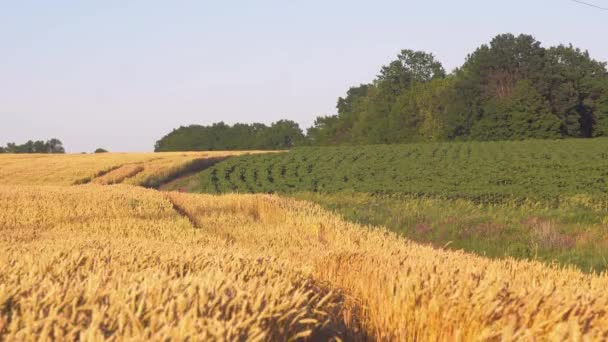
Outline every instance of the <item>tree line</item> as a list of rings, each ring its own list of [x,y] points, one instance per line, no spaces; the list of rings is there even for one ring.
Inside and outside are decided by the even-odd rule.
[[[34,141],[30,140],[23,144],[19,145],[15,143],[9,143],[4,147],[0,147],[0,153],[44,153],[61,154],[66,152],[61,141],[54,138],[46,141],[40,140]]]
[[[297,123],[289,120],[280,120],[268,126],[261,123],[228,125],[223,122],[215,123],[210,126],[192,125],[175,129],[155,143],[155,152],[178,151],[217,150],[268,150],[287,149],[306,144],[306,138]]]
[[[366,144],[450,140],[506,140],[534,138],[591,137],[608,134],[608,75],[605,63],[592,60],[588,53],[571,46],[544,47],[530,35],[503,34],[496,37],[487,45],[483,45],[469,55],[463,66],[448,74],[431,53],[403,50],[394,61],[383,67],[374,82],[350,88],[346,97],[338,99],[337,115],[319,117],[307,135],[314,144],[362,143]]]
[[[244,149],[275,149],[306,145],[375,144],[459,140],[516,140],[538,138],[585,138],[608,135],[608,74],[605,63],[592,59],[587,51],[564,45],[545,48],[531,35],[503,34],[482,45],[469,55],[462,66],[448,74],[433,54],[421,51],[402,50],[396,59],[381,68],[377,77],[369,83],[351,87],[344,97],[338,98],[336,114],[317,117],[313,126],[308,129],[305,136],[296,123],[284,120],[267,127],[261,124],[227,126],[221,123],[210,126],[197,126],[181,127],[157,142],[157,150]],[[288,130],[271,130],[275,124],[289,126]]]

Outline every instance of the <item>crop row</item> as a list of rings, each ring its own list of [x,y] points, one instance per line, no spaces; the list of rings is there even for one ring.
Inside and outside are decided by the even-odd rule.
[[[497,142],[468,142],[425,144],[360,146],[303,148],[280,154],[243,156],[228,159],[202,172],[200,176],[200,190],[212,193],[239,192],[244,193],[289,193],[303,191],[329,193],[347,190],[370,193],[403,194],[422,196],[458,197],[487,202],[526,198],[543,199],[553,199],[571,196],[589,195],[598,198],[608,194],[608,139],[584,140]]]

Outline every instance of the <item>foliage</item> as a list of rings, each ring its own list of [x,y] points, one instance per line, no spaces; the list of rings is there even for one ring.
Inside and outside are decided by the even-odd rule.
[[[608,74],[605,63],[592,60],[588,53],[571,46],[542,47],[532,36],[505,34],[496,37],[487,45],[482,45],[468,57],[464,65],[447,76],[440,63],[430,54],[405,50],[393,61],[382,68],[377,78],[370,83],[349,89],[345,98],[338,99],[336,115],[319,117],[308,131],[308,137],[314,145],[397,143],[453,139],[462,140],[518,140],[532,138],[586,137],[607,135],[608,129]]]
[[[529,81],[523,80],[516,83],[511,95],[507,99],[490,100],[485,107],[484,116],[471,127],[471,138],[475,140],[500,140],[542,138],[560,138],[560,120],[552,114],[549,105],[531,85]]]
[[[452,250],[460,250],[494,258],[513,257],[519,259],[533,259],[549,263],[558,263],[564,265],[575,265],[584,271],[608,271],[608,236],[605,231],[608,220],[608,208],[587,208],[574,198],[555,207],[546,205],[546,203],[528,200],[522,203],[517,201],[488,205],[482,205],[466,199],[447,199],[398,195],[374,195],[345,191],[328,194],[306,192],[291,194],[296,198],[315,202],[353,222],[386,227],[414,241]]]
[[[45,142],[40,140],[34,141],[30,140],[20,146],[14,143],[8,143],[6,147],[0,147],[0,153],[7,153],[20,154],[29,153],[62,154],[66,152],[61,141],[57,139],[53,138]]]
[[[176,129],[159,140],[155,146],[155,152],[184,151],[229,150],[276,150],[287,149],[297,146],[302,146],[305,142],[305,137],[298,124],[289,120],[280,120],[268,126],[259,123],[249,124],[236,124],[231,126],[221,122],[208,126],[193,125]]]
[[[106,153],[109,152],[105,149],[101,148],[97,148],[94,152],[95,153]]]

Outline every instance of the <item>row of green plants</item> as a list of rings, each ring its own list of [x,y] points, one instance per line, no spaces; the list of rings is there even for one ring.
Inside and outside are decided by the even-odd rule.
[[[579,140],[538,140],[495,142],[460,142],[446,143],[299,148],[286,153],[255,155],[227,159],[189,179],[187,187],[189,191],[215,193],[237,192],[244,193],[277,193],[315,202],[349,220],[365,224],[382,225],[415,241],[431,244],[439,248],[459,249],[490,257],[511,257],[575,265],[586,271],[605,271],[608,267],[608,232],[608,138]]]
[[[213,193],[237,192],[242,193],[281,193],[285,194],[303,192],[332,193],[346,191],[365,193],[447,198],[462,198],[479,203],[502,203],[509,201],[541,200],[558,204],[566,200],[578,202],[582,205],[603,207],[607,205],[608,183],[608,139],[600,138],[588,140],[541,140],[494,142],[467,142],[390,145],[322,147],[301,148],[285,153],[245,156],[228,159],[202,172],[199,176],[199,191]]]

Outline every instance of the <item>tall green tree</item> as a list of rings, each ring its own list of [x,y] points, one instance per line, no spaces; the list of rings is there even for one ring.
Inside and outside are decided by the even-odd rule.
[[[308,139],[310,144],[319,146],[339,144],[337,139],[340,139],[340,135],[338,133],[338,127],[339,119],[337,115],[331,115],[329,116],[320,116],[315,119],[313,126],[308,128],[306,135]]]
[[[534,87],[542,81],[545,51],[533,37],[528,35],[515,36],[511,34],[504,34],[496,37],[487,45],[482,45],[468,57],[464,65],[458,69],[455,76],[454,91],[450,100],[448,111],[450,136],[454,138],[461,136],[468,136],[475,122],[483,119],[490,120],[485,111],[488,103],[499,101],[509,98],[520,80],[525,79],[530,79]],[[488,113],[489,116],[495,113]]]
[[[417,139],[417,118],[421,113],[411,112],[417,109],[416,105],[413,101],[414,88],[421,84],[426,84],[438,79],[443,79],[446,75],[444,68],[433,55],[425,52],[409,50],[402,50],[395,60],[382,67],[378,76],[371,84],[365,84],[349,89],[345,98],[339,98],[337,106],[338,112],[336,116],[321,117],[316,120],[314,125],[308,132],[312,142],[322,144],[372,144],[411,141]]]
[[[552,112],[549,104],[538,92],[528,80],[520,80],[514,87],[508,98],[496,99],[485,104],[483,118],[476,122],[471,131],[471,138],[475,140],[499,140],[541,138],[559,138],[561,134],[560,127],[561,123],[559,118]]]
[[[60,140],[53,138],[54,139],[50,139],[47,143],[48,153],[60,154],[65,153],[65,148],[64,150],[63,144]]]
[[[591,137],[599,134],[595,130],[596,124],[604,119],[606,112],[603,108],[602,103],[606,96],[606,85],[608,81],[608,75],[605,62],[599,62],[590,58],[588,52],[569,46],[561,45],[547,49],[547,74],[550,86],[549,100],[555,113],[562,119],[562,133],[567,136],[578,137]]]
[[[279,121],[272,123],[270,127],[265,131],[262,137],[265,146],[271,147],[275,149],[289,149],[297,146],[301,146],[305,144],[305,136],[297,123],[290,120],[279,120]]]
[[[595,114],[596,118],[596,123],[593,130],[593,136],[608,136],[608,81],[603,81],[597,86],[596,91],[590,99],[589,104]]]

